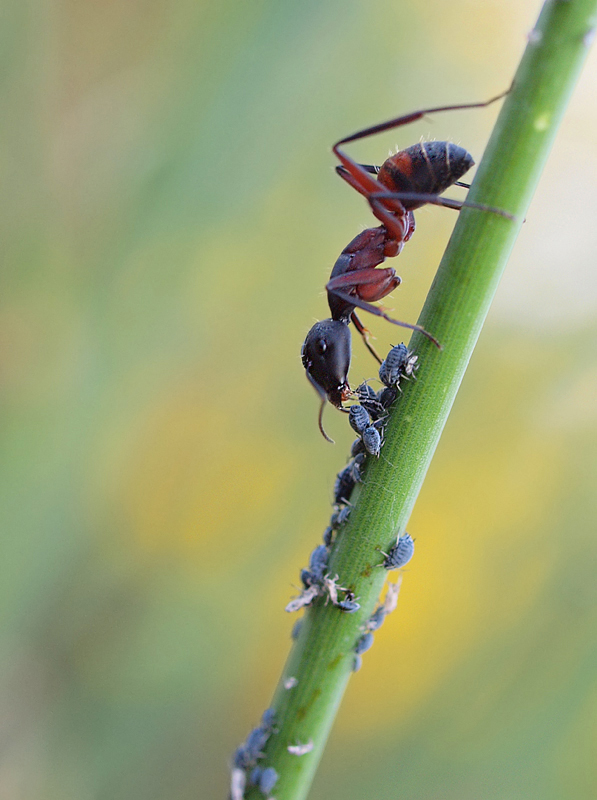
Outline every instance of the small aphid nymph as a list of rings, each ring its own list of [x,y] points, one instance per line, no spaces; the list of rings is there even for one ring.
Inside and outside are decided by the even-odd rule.
[[[368,632],[361,636],[358,640],[354,651],[357,655],[361,655],[371,648],[374,642],[374,638],[372,632]]]
[[[272,767],[267,767],[262,770],[258,784],[260,789],[265,796],[269,798],[278,780],[279,776],[276,770]]]

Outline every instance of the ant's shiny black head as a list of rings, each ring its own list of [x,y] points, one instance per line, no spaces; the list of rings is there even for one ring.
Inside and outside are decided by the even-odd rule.
[[[309,332],[302,347],[301,356],[308,378],[322,399],[322,405],[320,413],[320,428],[324,436],[329,439],[323,430],[321,419],[325,402],[328,401],[338,408],[342,408],[342,403],[348,396],[350,389],[347,378],[351,356],[351,335],[347,324],[333,319],[326,319],[315,324]]]

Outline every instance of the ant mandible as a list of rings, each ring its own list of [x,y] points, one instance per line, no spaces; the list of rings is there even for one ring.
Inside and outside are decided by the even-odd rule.
[[[381,364],[381,360],[368,340],[368,332],[355,312],[359,308],[381,317],[394,324],[421,332],[441,349],[439,342],[421,326],[393,319],[381,307],[371,304],[385,297],[402,282],[392,267],[376,269],[387,258],[397,256],[414,233],[415,223],[413,211],[428,203],[458,210],[465,206],[493,212],[511,218],[507,213],[491,207],[440,197],[452,184],[470,188],[459,180],[474,164],[472,156],[464,149],[452,143],[434,141],[415,144],[391,156],[379,167],[359,164],[340,149],[341,145],[414,122],[431,113],[486,107],[507,95],[510,90],[484,102],[438,107],[416,111],[364,129],[338,141],[331,149],[341,163],[335,168],[338,175],[367,199],[373,215],[381,222],[380,226],[363,231],[350,242],[337,259],[326,287],[331,317],[315,324],[308,333],[302,348],[301,357],[309,380],[320,396],[319,428],[325,439],[332,442],[325,432],[322,421],[325,404],[329,402],[341,411],[348,411],[341,405],[351,394],[348,378],[351,354],[351,337],[348,325],[351,320],[372,354]]]

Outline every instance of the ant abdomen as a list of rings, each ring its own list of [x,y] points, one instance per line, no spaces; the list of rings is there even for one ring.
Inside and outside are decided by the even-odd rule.
[[[379,170],[378,181],[393,192],[438,195],[458,181],[474,164],[472,156],[463,148],[450,142],[431,141],[418,143],[400,151],[386,160]],[[425,204],[426,200],[410,201],[406,199],[401,201],[405,209],[414,210]]]

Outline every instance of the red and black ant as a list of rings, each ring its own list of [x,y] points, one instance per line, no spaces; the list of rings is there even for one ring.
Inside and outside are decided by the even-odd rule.
[[[319,415],[319,428],[325,438],[332,442],[323,429],[322,418],[325,405],[328,401],[340,410],[345,411],[342,404],[351,394],[348,378],[351,354],[351,337],[348,325],[352,321],[372,355],[381,363],[380,359],[368,340],[368,332],[355,312],[359,308],[381,317],[397,325],[421,332],[441,349],[439,342],[420,326],[393,319],[381,307],[371,304],[385,297],[402,282],[392,267],[376,269],[387,258],[397,256],[414,233],[415,223],[413,211],[426,204],[438,205],[459,210],[465,206],[495,213],[511,218],[507,213],[491,207],[440,197],[448,187],[455,185],[470,188],[459,180],[474,164],[472,156],[464,149],[452,143],[434,141],[415,144],[391,156],[379,167],[359,164],[340,149],[341,145],[413,122],[431,113],[485,107],[505,96],[507,91],[485,102],[432,108],[418,111],[369,127],[338,141],[332,149],[341,163],[336,168],[338,175],[367,199],[373,214],[382,224],[375,228],[364,230],[349,243],[337,259],[326,287],[331,317],[315,324],[308,333],[300,354],[308,378],[322,399]]]

